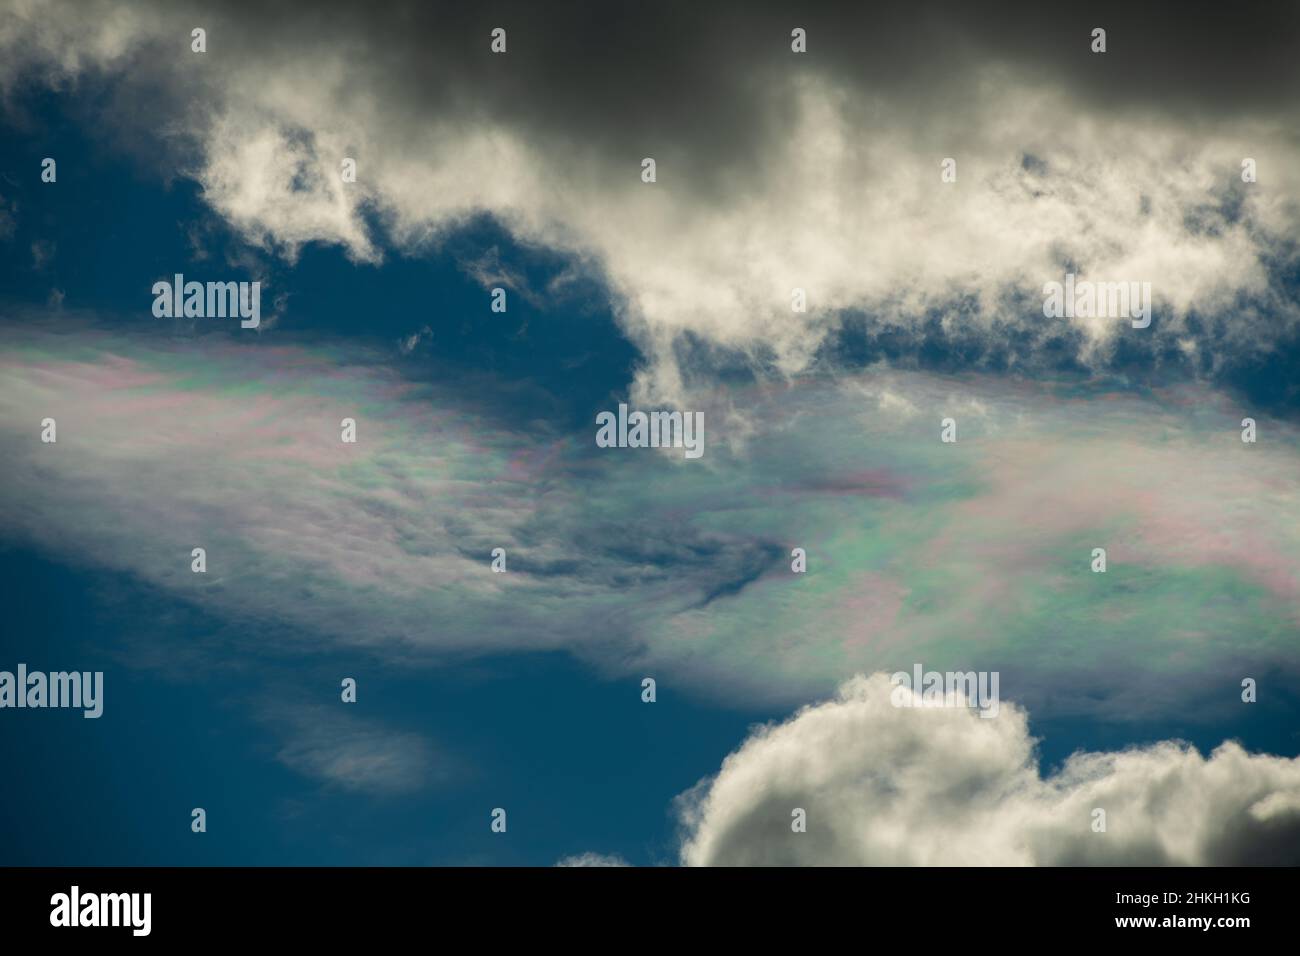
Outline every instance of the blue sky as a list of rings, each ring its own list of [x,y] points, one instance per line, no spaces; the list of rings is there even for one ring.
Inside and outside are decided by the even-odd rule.
[[[3,630],[4,661],[55,662],[72,649],[84,669],[105,671],[109,697],[104,717],[94,722],[16,711],[0,740],[7,766],[20,767],[23,785],[7,794],[9,863],[21,865],[544,865],[587,851],[614,853],[643,866],[676,862],[672,798],[710,772],[751,723],[782,715],[772,708],[714,707],[665,687],[654,708],[642,703],[640,679],[604,679],[560,653],[512,655],[406,672],[357,655],[260,655],[215,666],[205,655],[192,667],[186,645],[204,646],[223,624],[126,576],[53,560],[37,551],[9,546],[3,553],[4,573],[17,600]],[[523,300],[500,323],[482,323],[483,290],[455,266],[456,257],[498,249],[507,262],[541,284],[557,266],[544,255],[527,255],[485,219],[455,235],[444,252],[419,258],[395,257],[379,268],[349,263],[337,248],[311,248],[273,284],[291,297],[280,327],[288,334],[379,342],[417,380],[448,364],[461,376],[490,372],[515,381],[523,402],[540,398],[558,422],[582,426],[629,378],[635,354],[591,289],[559,310],[535,309]],[[94,309],[104,321],[132,328],[142,320],[139,274],[205,273],[205,262],[184,255],[187,225],[212,222],[190,182],[150,182],[123,156],[93,142],[65,115],[66,97],[43,96],[38,142],[7,129],[7,141],[27,147],[19,162],[38,166],[44,153],[85,156],[93,165],[67,171],[67,188],[44,194],[14,168],[5,196],[39,215],[20,218],[7,246],[12,253],[44,240],[58,251],[39,271],[16,253],[3,257],[7,308],[42,307],[57,288],[66,311]],[[255,714],[269,699],[312,708],[338,705],[338,674],[360,681],[358,710],[396,732],[411,731],[442,741],[435,761],[451,765],[444,778],[413,793],[374,795],[303,778],[275,759],[282,743]],[[435,330],[433,347],[403,358],[395,343],[426,324]],[[209,809],[211,839],[195,842],[187,824],[192,805]],[[140,644],[182,638],[176,660],[137,655]],[[493,806],[508,808],[512,839],[496,839],[487,826]],[[217,224],[211,256],[239,243]],[[251,639],[274,648],[283,630],[265,625]],[[167,634],[158,621],[185,622]],[[383,311],[365,308],[382,297]]]

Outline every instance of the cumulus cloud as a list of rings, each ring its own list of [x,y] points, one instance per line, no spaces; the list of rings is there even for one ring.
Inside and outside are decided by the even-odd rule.
[[[1234,742],[1225,742],[1207,757],[1173,740],[1111,753],[1077,753],[1046,778],[1039,773],[1025,709],[1003,700],[998,717],[988,720],[963,707],[894,707],[888,675],[880,673],[848,680],[833,700],[806,707],[785,722],[760,728],[723,762],[720,772],[678,799],[684,834],[680,858],[687,865],[1296,865],[1300,858],[1300,760],[1249,754]],[[806,833],[792,830],[792,809],[806,811]],[[1106,832],[1093,832],[1094,809],[1105,810]]]
[[[1086,31],[1023,10],[993,17],[955,5],[942,17],[888,17],[841,10],[809,10],[810,53],[790,54],[788,13],[745,6],[743,16],[668,6],[658,16],[583,23],[522,7],[493,12],[512,32],[508,54],[489,54],[487,12],[423,9],[398,17],[342,8],[304,23],[291,4],[269,11],[234,5],[193,12],[166,5],[150,17],[110,5],[20,6],[0,45],[13,53],[6,76],[92,77],[165,89],[172,160],[202,184],[205,201],[249,240],[292,259],[305,242],[337,243],[358,261],[376,261],[388,246],[418,251],[482,212],[494,216],[520,240],[565,253],[605,280],[618,320],[648,358],[634,385],[639,400],[682,403],[712,368],[687,348],[701,341],[772,373],[791,375],[814,365],[851,315],[873,340],[914,343],[938,335],[1017,364],[1072,358],[1101,368],[1136,350],[1212,371],[1251,359],[1295,335],[1300,314],[1286,286],[1300,176],[1291,129],[1296,78],[1282,53],[1298,29],[1294,17],[1263,8],[1248,67],[1217,21],[1185,23],[1176,40],[1157,16],[1111,11],[1112,53],[1089,59]],[[1070,271],[1094,280],[1151,282],[1157,317],[1151,330],[1134,330],[1122,319],[1044,320],[1041,287]],[[209,22],[210,52],[196,57],[185,45],[196,17]],[[647,187],[638,177],[642,156],[656,157],[659,182]],[[1260,164],[1259,183],[1242,184],[1239,163],[1248,155]],[[338,174],[343,156],[358,159],[358,182],[344,185]],[[941,184],[939,162],[957,159],[958,182]],[[794,287],[807,290],[809,310],[791,313]],[[1189,87],[1169,88],[1159,64]],[[1182,67],[1188,54],[1199,57],[1192,76]]]

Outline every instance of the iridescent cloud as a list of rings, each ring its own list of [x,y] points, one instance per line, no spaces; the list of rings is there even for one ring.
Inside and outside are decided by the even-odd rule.
[[[912,666],[1002,671],[1002,694],[1045,714],[1091,711],[1135,718],[1186,707],[1186,695],[1209,688],[1226,703],[1246,671],[1296,667],[1300,603],[1300,447],[1294,427],[1258,415],[1258,443],[1240,441],[1243,408],[1200,388],[1151,395],[1074,382],[1039,383],[876,370],[854,378],[714,393],[705,411],[706,455],[697,462],[649,449],[597,449],[591,431],[568,435],[546,421],[504,417],[453,381],[436,387],[405,380],[376,356],[288,346],[273,349],[216,338],[173,341],[98,332],[74,336],[8,326],[0,369],[1,450],[8,463],[0,522],[6,537],[122,571],[257,631],[274,624],[329,646],[363,646],[399,661],[520,649],[569,649],[610,674],[652,673],[709,696],[789,703],[827,692],[855,673]],[[39,422],[58,419],[58,444],[41,444]],[[190,572],[191,548],[207,548],[208,573]],[[357,444],[340,441],[342,418],[358,420]],[[941,418],[956,419],[958,442],[940,442]],[[1092,548],[1107,549],[1107,573],[1090,570]],[[506,548],[508,572],[492,573],[491,550]],[[807,574],[791,572],[793,548],[807,550]]]

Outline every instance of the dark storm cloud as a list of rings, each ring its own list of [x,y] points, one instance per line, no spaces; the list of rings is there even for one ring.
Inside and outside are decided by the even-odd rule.
[[[496,120],[579,154],[669,157],[690,170],[680,180],[707,194],[761,161],[764,142],[787,133],[793,114],[772,106],[773,84],[798,74],[825,76],[857,97],[882,99],[936,122],[971,96],[970,71],[1001,64],[1034,85],[1063,88],[1075,99],[1098,108],[1144,110],[1185,123],[1275,113],[1294,117],[1300,98],[1300,6],[1260,3],[1197,11],[1175,3],[972,4],[667,2],[639,4],[260,2],[160,6],[167,17],[209,29],[209,50],[222,61],[174,71],[185,37],[155,44],[132,63],[125,82],[173,112],[191,102],[208,71],[273,63],[290,51],[344,50],[378,106],[415,126],[428,117]],[[489,34],[497,26],[508,30],[509,56],[498,57],[489,50]],[[808,30],[809,55],[797,57],[790,52],[790,30],[797,26]],[[1104,60],[1090,52],[1090,31],[1105,27],[1109,45]]]
[[[417,124],[422,116],[492,117],[578,152],[593,151],[633,158],[655,154],[690,166],[682,180],[703,192],[720,189],[762,159],[763,143],[788,132],[791,112],[771,109],[772,81],[802,72],[828,77],[855,94],[942,113],[970,95],[966,77],[973,68],[1001,63],[1036,84],[1061,87],[1098,107],[1149,110],[1184,121],[1282,111],[1294,116],[1300,96],[1300,7],[1272,4],[1223,7],[1216,12],[1189,10],[1185,4],[1074,3],[1070,5],[945,3],[806,4],[669,2],[648,4],[532,3],[371,5],[337,1],[330,3],[230,3],[217,19],[237,35],[241,56],[273,59],[281,49],[322,43],[353,48],[381,103]],[[809,55],[796,58],[790,51],[790,30],[798,25],[809,32]],[[508,30],[509,56],[491,54],[487,37],[498,25]],[[1107,28],[1109,48],[1103,61],[1090,51],[1090,33],[1095,26]]]
[[[980,4],[672,2],[646,4],[428,3],[377,5],[335,1],[324,3],[233,3],[202,6],[237,36],[242,55],[274,58],[278,49],[342,43],[355,49],[367,72],[381,82],[383,106],[419,113],[489,114],[619,152],[644,150],[646,143],[676,142],[727,159],[745,155],[780,118],[763,114],[764,83],[796,69],[820,72],[861,93],[921,101],[959,96],[962,73],[976,64],[1001,63],[1105,106],[1150,108],[1191,117],[1296,110],[1300,88],[1300,6],[1260,3],[1197,11],[1179,3]],[[790,52],[790,30],[797,26],[808,30],[809,55],[796,59]],[[495,26],[508,29],[509,57],[491,54],[487,38]],[[1089,51],[1092,28],[1105,27],[1109,46],[1104,61]],[[214,36],[214,48],[231,42]]]

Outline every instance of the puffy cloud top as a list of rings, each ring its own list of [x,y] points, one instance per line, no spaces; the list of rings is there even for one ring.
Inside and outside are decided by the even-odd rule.
[[[678,799],[685,835],[681,858],[688,865],[1194,865],[1295,864],[1300,862],[1300,760],[1248,754],[1237,743],[1225,742],[1208,757],[1174,741],[1112,753],[1079,753],[1050,777],[1039,775],[1024,708],[1003,701],[998,716],[988,720],[963,707],[894,707],[889,676],[881,673],[848,680],[835,699],[803,709],[784,723],[761,728],[724,761],[719,773]],[[792,829],[792,810],[806,811],[807,832]],[[1105,810],[1105,832],[1094,831],[1094,810]]]

